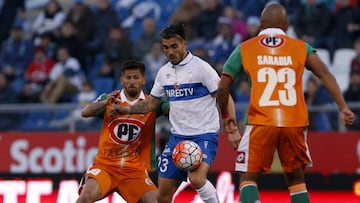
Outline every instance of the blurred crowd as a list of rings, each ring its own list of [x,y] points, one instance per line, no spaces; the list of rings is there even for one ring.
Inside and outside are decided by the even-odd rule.
[[[168,61],[162,51],[159,33],[163,27],[171,23],[183,23],[186,27],[190,51],[206,60],[220,73],[223,64],[233,49],[240,43],[258,34],[260,13],[264,6],[274,0],[101,0],[90,1],[82,0],[72,0],[70,7],[64,7],[59,0],[49,0],[41,11],[34,18],[29,18],[24,0],[16,0],[8,1],[0,0],[0,103],[47,103],[76,102],[80,103],[89,102],[99,94],[121,87],[119,80],[120,68],[123,61],[134,57],[145,62],[147,70],[146,74],[147,80],[145,91],[149,92],[158,69]],[[344,92],[347,101],[360,101],[360,0],[278,0],[286,8],[289,14],[290,29],[288,35],[304,40],[316,48],[327,49],[332,61],[335,51],[342,48],[354,49],[356,53],[349,69],[349,77],[348,86]],[[310,76],[306,81],[304,93],[309,105],[321,105],[334,103],[333,101],[316,77]],[[310,130],[337,130],[337,116],[332,113],[319,113],[310,116],[311,122]],[[237,102],[247,102],[249,98],[249,87],[246,76],[239,78],[233,88],[232,94]],[[360,129],[360,123],[356,123],[354,129]],[[243,113],[239,112],[238,118],[242,118]],[[356,110],[358,117],[360,112]]]

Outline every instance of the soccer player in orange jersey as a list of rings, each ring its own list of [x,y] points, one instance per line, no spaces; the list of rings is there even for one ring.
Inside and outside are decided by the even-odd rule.
[[[304,168],[312,163],[307,142],[308,110],[303,96],[302,83],[302,76],[305,66],[321,79],[327,89],[334,99],[339,109],[341,121],[346,125],[351,125],[354,120],[354,114],[349,109],[343,97],[339,87],[335,79],[316,53],[315,49],[303,41],[288,37],[285,33],[288,27],[288,20],[286,10],[280,4],[272,3],[265,7],[261,15],[260,22],[261,31],[258,35],[240,44],[232,53],[224,65],[217,96],[220,109],[222,114],[226,115],[228,102],[227,101],[230,85],[242,70],[248,75],[251,86],[251,94],[247,118],[247,125],[245,131],[238,147],[235,170],[240,172],[240,197],[241,203],[249,203],[260,202],[257,186],[257,181],[261,172],[270,172],[275,150],[278,151],[292,203],[305,203],[310,202],[304,178]],[[236,126],[228,126],[228,133],[232,132]],[[237,120],[228,116],[223,119],[225,124],[230,119]]]
[[[113,192],[118,192],[128,203],[156,203],[156,187],[148,175],[148,171],[154,169],[156,165],[154,139],[154,130],[156,117],[162,115],[167,112],[168,106],[167,102],[160,101],[158,110],[142,114],[124,114],[115,116],[108,112],[113,105],[126,106],[130,106],[143,100],[149,97],[141,90],[146,81],[144,76],[145,68],[144,64],[135,60],[130,60],[123,63],[120,81],[124,89],[115,91],[109,94],[102,94],[96,101],[85,106],[82,111],[82,116],[86,117],[97,116],[102,118],[103,122],[99,141],[98,150],[95,161],[89,168],[85,174],[79,190],[80,195],[76,203],[87,203],[96,201],[102,199]]]

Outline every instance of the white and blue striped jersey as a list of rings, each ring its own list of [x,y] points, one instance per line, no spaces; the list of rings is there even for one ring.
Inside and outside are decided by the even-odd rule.
[[[188,135],[195,135],[218,132],[220,127],[219,116],[218,110],[216,104],[216,98],[212,94],[216,93],[220,78],[214,69],[206,62],[198,57],[193,55],[189,52],[186,58],[177,65],[174,65],[169,62],[160,68],[159,72],[158,72],[152,89],[150,94],[156,98],[166,97],[169,99],[170,109],[169,118],[171,125],[171,132],[174,134],[190,136]]]

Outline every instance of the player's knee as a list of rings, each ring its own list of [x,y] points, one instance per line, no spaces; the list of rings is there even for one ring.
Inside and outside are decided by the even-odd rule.
[[[81,195],[79,197],[76,202],[77,203],[89,203],[93,202],[93,199],[92,201],[91,196],[89,192],[83,191],[82,191]]]
[[[151,199],[141,200],[141,203],[158,203],[157,199],[155,198]]]
[[[141,203],[157,203],[157,192],[155,191],[150,191],[146,193],[145,193],[140,200]]]
[[[193,186],[193,187],[197,188],[201,188],[204,185],[206,181],[206,177],[201,176],[197,175],[189,175],[189,180]]]
[[[159,194],[158,192],[157,197],[157,203],[171,203],[172,201],[172,197],[171,195],[163,194]]]
[[[89,199],[85,199],[87,198],[83,196],[80,196],[76,201],[75,203],[87,203],[91,201]]]
[[[288,187],[289,186],[300,184],[305,182],[304,174],[304,170],[303,168],[300,168],[296,169],[291,172],[289,172],[285,173],[285,179],[287,183]]]

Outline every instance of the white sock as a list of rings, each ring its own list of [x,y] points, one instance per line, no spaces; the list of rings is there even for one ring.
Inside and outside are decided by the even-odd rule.
[[[206,182],[201,188],[197,189],[196,190],[201,198],[205,203],[219,203],[219,202],[216,190],[215,188],[209,180],[206,181]]]

